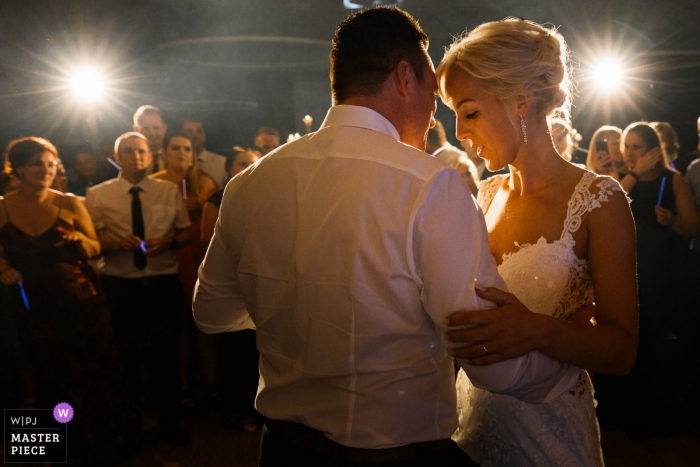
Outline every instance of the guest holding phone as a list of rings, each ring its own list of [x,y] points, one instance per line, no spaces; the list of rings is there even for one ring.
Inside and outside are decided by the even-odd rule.
[[[692,308],[697,307],[698,297],[691,297],[697,287],[697,271],[689,257],[688,239],[699,231],[700,221],[689,186],[678,172],[671,168],[657,132],[646,122],[638,122],[627,126],[622,135],[625,162],[630,171],[622,177],[621,183],[628,192],[637,232],[637,248],[640,326],[640,339],[637,363],[629,377],[625,379],[611,375],[598,375],[596,396],[600,403],[597,413],[604,428],[625,428],[630,432],[648,434],[666,431],[678,424],[684,410],[670,410],[680,396],[678,378],[688,374],[681,362],[688,358],[691,341],[694,337],[685,323],[695,314]],[[652,160],[659,160],[653,166],[647,167]]]

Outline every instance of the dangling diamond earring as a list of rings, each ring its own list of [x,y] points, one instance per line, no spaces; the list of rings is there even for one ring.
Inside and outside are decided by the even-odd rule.
[[[520,115],[520,120],[522,133],[524,142],[526,145],[528,144],[527,139],[526,127],[524,119],[522,115]]]

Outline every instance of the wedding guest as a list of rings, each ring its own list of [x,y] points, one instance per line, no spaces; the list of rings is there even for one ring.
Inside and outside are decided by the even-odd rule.
[[[206,250],[214,233],[215,224],[218,218],[220,206],[223,196],[224,190],[222,189],[211,195],[203,207],[202,213],[201,232],[201,241],[202,247]],[[262,156],[256,149],[235,146],[232,153],[226,159],[226,169],[228,177],[227,181],[253,164]]]
[[[696,211],[700,212],[700,159],[695,159],[688,167],[685,174],[685,179],[689,186],[693,195],[695,201]],[[700,254],[700,233],[692,239],[691,248]]]
[[[694,151],[683,155],[678,158],[675,163],[676,168],[681,174],[685,174],[686,169],[692,162],[700,157],[700,140],[697,147]],[[700,139],[700,118],[698,118],[697,123],[697,130],[699,141]]]
[[[673,169],[676,169],[675,164],[679,156],[680,145],[678,141],[678,136],[674,128],[667,122],[652,122],[648,124],[655,130],[661,139],[662,145],[667,157],[669,166]],[[685,173],[685,167],[682,173]]]
[[[426,152],[441,160],[458,171],[474,196],[478,195],[478,187],[477,168],[468,156],[466,152],[460,150],[450,144],[447,139],[444,127],[439,120],[435,120],[435,126],[429,129],[426,141]]]
[[[56,175],[59,161],[57,150],[49,141],[36,137],[26,137],[10,142],[5,155],[6,166],[19,182],[18,189],[0,201],[0,282],[10,289],[10,302],[2,304],[3,312],[9,312],[29,375],[25,379],[31,406],[41,408],[53,407],[60,402],[67,402],[74,408],[75,417],[69,425],[71,445],[70,455],[87,454],[90,443],[117,435],[121,428],[125,405],[124,387],[121,383],[122,371],[112,336],[109,311],[105,297],[94,272],[86,260],[100,254],[100,245],[88,212],[79,199],[50,188]]]
[[[205,149],[204,144],[206,141],[206,134],[200,121],[192,119],[182,120],[180,127],[180,133],[189,138],[192,144],[195,155],[200,169],[211,177],[216,183],[222,189],[229,178],[225,168],[226,162],[226,157],[209,151]]]
[[[91,153],[86,151],[80,151],[74,158],[73,162],[74,180],[69,181],[68,188],[69,192],[78,196],[84,197],[88,188],[98,183],[99,179],[98,169],[95,156]]]
[[[587,169],[599,174],[611,176],[617,180],[624,178],[628,171],[624,161],[621,149],[621,136],[622,130],[617,127],[606,125],[597,129],[591,138],[586,164]],[[604,143],[605,150],[598,150],[599,143]]]
[[[182,286],[177,276],[178,266],[176,250],[187,246],[190,241],[190,222],[182,195],[175,184],[147,177],[147,172],[152,160],[148,140],[141,133],[129,132],[116,139],[114,158],[121,167],[119,177],[91,188],[87,192],[86,203],[101,242],[104,259],[102,278],[110,307],[114,333],[126,374],[130,397],[137,404],[141,397],[142,366],[145,366],[150,386],[159,412],[161,437],[175,447],[189,444],[189,437],[181,426],[179,344],[184,304]],[[126,451],[136,450],[142,444],[141,419],[133,416],[128,422],[122,445]]]
[[[634,434],[653,434],[666,433],[684,417],[671,402],[679,395],[677,382],[683,375],[681,360],[686,361],[687,356],[676,350],[698,336],[685,334],[688,313],[695,314],[699,298],[691,298],[697,289],[696,276],[689,255],[687,239],[698,233],[700,221],[690,189],[681,175],[670,167],[660,138],[651,126],[644,122],[637,122],[627,126],[622,135],[624,158],[630,172],[625,178],[632,178],[634,183],[628,191],[637,234],[637,267],[639,290],[640,337],[638,359],[632,372],[626,380],[610,375],[598,375],[596,396],[600,403],[598,411],[602,425],[611,428],[623,428]],[[639,163],[653,152],[659,155],[659,162],[642,173],[637,173]],[[673,375],[665,370],[672,367],[679,374]]]
[[[152,162],[147,171],[148,175],[165,169],[165,162],[162,157],[163,149],[163,141],[168,127],[162,117],[160,109],[151,105],[143,105],[136,110],[133,117],[133,130],[143,135],[147,139],[150,151],[152,155]]]
[[[254,145],[261,154],[265,155],[280,146],[280,137],[279,133],[276,129],[269,127],[261,127],[256,133],[254,139]]]
[[[166,164],[166,169],[150,176],[154,178],[172,183],[178,188],[185,203],[190,219],[190,244],[177,250],[178,265],[178,276],[182,285],[184,303],[191,305],[197,276],[197,271],[204,257],[204,251],[200,241],[202,206],[211,195],[218,190],[216,182],[198,167],[198,161],[194,154],[193,145],[189,138],[181,134],[168,134],[164,140],[163,160]],[[209,394],[215,398],[220,398],[216,393],[216,356],[215,343],[210,336],[198,336],[198,331],[192,318],[190,307],[186,306],[184,310],[182,334],[180,341],[180,352],[182,391],[182,404],[187,407],[195,405],[190,383],[191,377],[191,350],[193,341],[198,342],[209,386]]]

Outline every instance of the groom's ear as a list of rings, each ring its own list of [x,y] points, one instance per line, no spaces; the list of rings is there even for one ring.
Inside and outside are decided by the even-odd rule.
[[[409,94],[409,90],[411,81],[415,81],[416,79],[415,75],[411,66],[407,61],[402,60],[395,66],[392,76],[397,92],[403,97],[407,97]]]

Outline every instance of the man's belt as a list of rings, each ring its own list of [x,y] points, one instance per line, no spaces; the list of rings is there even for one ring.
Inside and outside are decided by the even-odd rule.
[[[320,455],[339,460],[354,462],[366,462],[370,463],[404,461],[414,459],[422,455],[447,449],[452,443],[450,438],[432,441],[414,443],[391,448],[375,449],[354,448],[342,445],[329,439],[321,432],[294,422],[266,419],[264,423],[271,435],[277,436],[299,447],[313,451]]]

